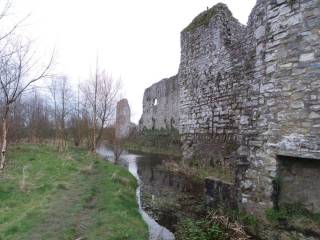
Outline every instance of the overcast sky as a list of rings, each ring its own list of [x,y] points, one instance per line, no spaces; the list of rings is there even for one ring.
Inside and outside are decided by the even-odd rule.
[[[86,79],[89,74],[90,70],[94,68],[97,52],[99,56],[100,67],[104,68],[116,78],[121,77],[123,85],[123,96],[128,98],[132,113],[132,120],[137,123],[142,113],[142,100],[144,89],[161,79],[169,77],[177,73],[180,59],[180,31],[190,23],[194,17],[203,11],[219,2],[223,2],[227,4],[235,16],[241,23],[246,24],[248,16],[256,1],[257,0],[168,0],[40,0],[15,0],[14,12],[20,16],[31,13],[25,33],[30,35],[32,39],[36,39],[41,48],[50,50],[55,46],[57,50],[56,62],[58,63],[57,70],[69,76],[75,86],[77,81]]]

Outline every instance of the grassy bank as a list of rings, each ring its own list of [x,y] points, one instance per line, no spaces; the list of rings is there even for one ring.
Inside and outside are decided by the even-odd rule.
[[[137,133],[136,135],[132,136],[132,138],[126,142],[125,147],[127,150],[135,152],[146,153],[158,154],[179,157],[183,156],[182,155],[180,147],[180,137],[178,131],[174,129],[172,130],[167,130],[163,129],[159,130],[155,129],[156,130],[145,130],[141,133]]]
[[[180,160],[175,160],[177,161],[169,161],[164,163],[162,167],[163,169],[168,171],[177,175],[182,175],[187,177],[195,182],[199,182],[203,183],[206,177],[214,177],[226,182],[230,183],[234,183],[234,177],[232,171],[228,169],[223,169],[223,168],[219,166],[215,167],[207,166],[208,165],[195,164],[184,162]]]
[[[147,228],[138,211],[135,195],[136,181],[125,169],[111,164],[92,155],[83,150],[72,148],[63,153],[57,153],[53,147],[44,145],[40,146],[30,145],[18,145],[10,149],[9,161],[6,170],[0,174],[0,239],[78,239],[147,239]]]

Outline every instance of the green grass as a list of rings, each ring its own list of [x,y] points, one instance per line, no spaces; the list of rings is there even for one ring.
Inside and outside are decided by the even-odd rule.
[[[184,219],[184,220],[180,222],[178,226],[178,230],[176,236],[177,236],[177,240],[209,240],[213,239],[218,240],[227,240],[227,234],[223,231],[225,230],[221,229],[219,225],[215,224],[211,224],[204,220],[201,220],[195,221],[191,219]]]
[[[225,4],[220,3],[205,11],[203,12],[198,15],[183,31],[184,32],[192,32],[199,27],[202,26],[208,27],[209,24],[212,18],[220,12],[224,11],[230,13],[228,14],[232,15],[230,11],[226,6]]]
[[[302,203],[282,203],[279,209],[278,210],[271,208],[266,210],[266,217],[271,224],[278,225],[280,221],[281,222],[286,222],[288,225],[293,227],[297,229],[320,229],[320,213],[312,213],[305,209],[305,208]]]
[[[134,136],[130,140],[126,142],[125,147],[127,150],[137,152],[157,154],[181,157],[182,153],[180,147],[181,143],[180,142],[180,136],[177,130],[173,129],[174,130],[167,130],[163,129],[159,130],[155,129],[156,130],[145,130],[141,133]]]
[[[242,225],[236,220],[217,212],[208,212],[207,216],[201,220],[187,219],[189,218],[183,220],[178,223],[176,237],[177,240],[219,240],[242,239],[252,239],[247,233],[244,226]]]
[[[149,147],[137,144],[131,143],[125,145],[125,149],[129,151],[137,153],[154,154],[164,155],[168,156],[181,157],[181,156],[180,152],[175,151],[175,149],[164,149],[160,147]]]
[[[88,153],[84,150],[72,148],[63,153],[57,153],[52,146],[42,145],[18,145],[9,149],[8,164],[4,172],[0,173],[0,239],[8,240],[13,239],[75,239],[81,237],[85,239],[108,239],[112,240],[121,239],[147,239],[148,234],[146,225],[139,214],[135,196],[136,180],[125,169],[102,160],[95,156]],[[25,174],[23,182],[23,168]]]
[[[223,169],[223,168],[219,166],[213,167],[205,165],[197,164],[197,165],[190,163],[183,162],[182,160],[177,160],[175,161],[165,162],[160,168],[167,171],[174,173],[178,175],[183,175],[191,179],[195,182],[199,182],[201,183],[208,177],[214,177],[219,179],[227,183],[232,184],[234,183],[234,176],[232,171],[228,169]],[[201,163],[200,160],[199,163]]]

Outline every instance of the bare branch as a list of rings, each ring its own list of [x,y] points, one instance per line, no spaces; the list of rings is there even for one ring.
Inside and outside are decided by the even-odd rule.
[[[40,74],[36,77],[32,79],[23,87],[22,88],[15,97],[14,99],[16,100],[30,85],[48,76],[46,75],[48,72],[53,62],[55,50],[52,53],[49,63],[47,65]]]
[[[30,14],[28,14],[28,15],[15,24],[9,31],[2,36],[0,37],[0,41],[1,41],[7,38],[14,33],[19,26],[27,19],[32,15]],[[3,14],[1,17],[0,15],[0,21],[3,16],[4,18],[4,16]]]

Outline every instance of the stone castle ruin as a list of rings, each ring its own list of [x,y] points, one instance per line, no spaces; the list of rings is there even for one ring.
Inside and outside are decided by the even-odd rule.
[[[127,99],[121,99],[121,100],[117,102],[116,113],[115,132],[115,138],[119,140],[127,138],[130,134],[133,128],[134,128],[134,124],[132,123],[131,122],[131,112],[129,104]]]
[[[143,113],[140,123],[141,128],[155,129],[166,128],[177,128],[181,135],[184,159],[194,159],[227,165],[231,169],[235,180],[230,185],[238,205],[251,213],[260,214],[266,209],[285,202],[302,202],[312,213],[320,212],[320,0],[258,0],[249,18],[247,26],[239,24],[225,4],[219,4],[197,16],[181,33],[181,60],[178,74],[171,78],[163,80],[146,89],[143,102]],[[278,185],[281,178],[281,188]]]
[[[178,77],[174,76],[163,80],[157,83],[146,89],[144,93],[143,104],[143,113],[142,117],[140,121],[140,126],[144,128],[151,129],[169,129],[176,128],[179,121],[179,90]]]

